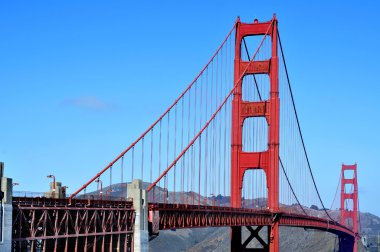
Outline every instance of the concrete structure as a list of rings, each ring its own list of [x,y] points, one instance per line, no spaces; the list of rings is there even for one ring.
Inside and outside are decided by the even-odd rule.
[[[49,191],[44,193],[44,197],[51,198],[66,198],[66,191],[64,187],[62,187],[62,183],[61,182],[50,182],[50,187]],[[55,183],[55,185],[53,184]]]
[[[4,163],[0,162],[0,190],[5,194],[1,201],[0,206],[0,251],[5,251],[3,252],[11,251],[12,239],[12,193],[13,189],[12,183],[12,179],[3,176],[4,167]]]
[[[133,182],[127,185],[127,197],[133,199],[133,207],[135,210],[136,215],[135,216],[134,241],[134,252],[145,252],[149,251],[149,244],[148,221],[148,211],[147,198],[147,194],[146,190],[144,190],[142,186],[143,184],[141,180],[133,180]]]

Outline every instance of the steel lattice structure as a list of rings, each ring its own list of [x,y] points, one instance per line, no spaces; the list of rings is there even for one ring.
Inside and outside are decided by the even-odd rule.
[[[13,198],[13,251],[104,251],[132,251],[133,245],[134,211],[131,202],[127,201],[101,201],[81,200],[75,199],[69,204],[68,200],[64,199],[30,198]]]

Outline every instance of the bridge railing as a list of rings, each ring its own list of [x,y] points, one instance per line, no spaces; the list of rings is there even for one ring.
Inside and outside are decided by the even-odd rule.
[[[23,191],[13,191],[12,196],[15,197],[27,197],[31,198],[40,197],[45,197],[44,192],[39,192]]]

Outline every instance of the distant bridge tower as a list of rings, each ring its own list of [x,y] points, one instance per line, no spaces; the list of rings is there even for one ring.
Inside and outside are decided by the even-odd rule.
[[[350,226],[351,222],[353,230],[358,238],[359,233],[358,218],[358,194],[357,171],[357,164],[352,165],[348,165],[342,164],[341,185],[341,205],[340,212],[341,214],[340,219],[340,223],[343,225]],[[358,251],[357,250],[357,239],[356,237],[354,244],[354,252]],[[350,191],[350,188],[353,188],[353,191]],[[352,174],[350,177],[348,173]]]
[[[234,66],[234,82],[237,86],[234,91],[232,106],[231,175],[231,206],[235,208],[242,208],[242,191],[244,174],[247,170],[254,169],[261,169],[265,172],[268,192],[268,207],[274,213],[272,225],[268,226],[268,241],[260,251],[268,251],[277,252],[279,247],[279,232],[276,213],[279,209],[279,113],[280,109],[278,79],[278,54],[277,50],[278,46],[277,20],[275,15],[272,20],[268,22],[259,22],[256,20],[252,23],[243,23],[238,19],[236,26],[235,57]],[[251,117],[263,117],[267,119],[268,125],[268,150],[260,152],[244,152],[242,147],[243,139],[243,126],[245,119]],[[270,94],[269,99],[264,101],[250,102],[242,100],[242,93],[243,75],[262,74],[268,74],[270,82]],[[243,38],[250,36],[264,36],[268,36],[271,40],[271,57],[267,60],[258,61],[254,59],[247,61],[242,60],[241,51]],[[242,244],[241,227],[231,227],[231,251],[245,251],[250,240],[255,238],[263,243],[258,233],[262,227],[259,227],[255,230],[247,226],[251,233],[250,237]]]

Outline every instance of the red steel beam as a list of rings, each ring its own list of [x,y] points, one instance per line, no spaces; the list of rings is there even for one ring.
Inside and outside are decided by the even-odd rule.
[[[159,218],[159,227],[161,230],[177,228],[197,228],[212,227],[235,226],[258,226],[262,225],[267,226],[272,224],[274,215],[279,215],[278,224],[282,226],[300,227],[321,230],[340,235],[351,237],[355,237],[355,233],[347,227],[337,222],[330,221],[326,219],[285,212],[275,212],[268,210],[257,210],[238,208],[210,206],[200,206],[173,204],[149,204],[149,214],[153,214],[158,212]],[[155,218],[148,218],[152,220]]]
[[[12,242],[13,251],[33,251],[41,249],[47,251],[89,251],[93,245],[95,251],[98,244],[103,252],[106,244],[110,244],[109,250],[128,251],[133,250],[133,237],[135,213],[131,202],[115,201],[116,202],[104,201],[92,201],[76,199],[69,204],[69,200],[60,199],[32,198],[13,198],[13,205]]]

